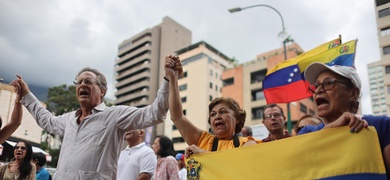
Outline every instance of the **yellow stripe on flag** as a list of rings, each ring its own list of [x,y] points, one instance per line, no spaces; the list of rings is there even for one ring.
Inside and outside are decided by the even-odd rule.
[[[280,69],[296,64],[300,61],[307,58],[314,56],[328,50],[333,48],[336,47],[341,44],[341,35],[339,38],[335,39],[320,45],[315,48],[300,55],[294,58],[292,58],[276,65],[273,69],[268,72],[267,75],[274,72],[279,69]]]
[[[187,169],[189,175],[188,179],[214,180],[219,179],[243,179],[247,180],[268,179],[316,179],[330,177],[335,177],[345,175],[358,175],[361,173],[369,173],[386,177],[384,174],[386,173],[382,157],[376,130],[372,127],[365,129],[358,133],[350,133],[348,127],[335,128],[327,129],[316,132],[257,145],[215,152],[194,155],[186,159]]]

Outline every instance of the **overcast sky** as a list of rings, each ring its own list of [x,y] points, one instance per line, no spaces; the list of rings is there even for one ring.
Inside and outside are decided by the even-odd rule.
[[[269,8],[263,7],[252,8],[233,14],[229,13],[228,9],[236,7],[244,7],[259,4],[265,4],[275,7],[282,15],[288,32],[295,41],[306,51],[335,38],[341,33],[343,42],[358,38],[357,54],[355,61],[363,86],[362,113],[371,113],[371,106],[368,89],[367,63],[378,61],[380,57],[376,26],[374,0],[288,0],[247,0],[243,1],[221,0],[87,0],[36,0],[32,1],[20,0],[0,0],[0,76],[7,81],[11,81],[18,74],[22,75],[27,83],[51,87],[63,84],[70,84],[79,70],[87,66],[99,69],[105,74],[108,80],[110,90],[107,95],[113,98],[113,70],[118,44],[144,30],[152,27],[162,22],[163,17],[168,16],[192,31],[192,44],[204,40],[229,57],[234,57],[241,62],[252,60],[258,54],[282,47],[281,41],[277,36],[282,29],[281,19],[276,12]]]

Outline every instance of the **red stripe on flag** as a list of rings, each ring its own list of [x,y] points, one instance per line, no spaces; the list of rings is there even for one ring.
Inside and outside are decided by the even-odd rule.
[[[272,88],[264,89],[264,94],[266,98],[267,104],[280,103],[288,103],[294,101],[300,100],[306,98],[311,97],[312,95],[308,90],[309,83],[307,81],[301,80],[284,86],[280,86]],[[302,89],[307,89],[303,92]]]

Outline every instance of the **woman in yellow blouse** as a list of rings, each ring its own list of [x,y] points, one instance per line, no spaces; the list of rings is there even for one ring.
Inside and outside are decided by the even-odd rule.
[[[178,77],[182,71],[182,68],[179,57],[175,56],[168,56],[165,61],[166,75],[169,79],[169,107],[171,118],[175,125],[186,142],[189,146],[186,150],[186,156],[193,153],[201,153],[209,151],[216,151],[234,148],[244,146],[256,144],[258,143],[251,137],[238,137],[237,135],[241,130],[245,122],[246,112],[242,110],[236,101],[230,98],[215,98],[209,105],[209,116],[208,121],[214,134],[212,134],[195,126],[183,113],[182,105],[178,87]]]

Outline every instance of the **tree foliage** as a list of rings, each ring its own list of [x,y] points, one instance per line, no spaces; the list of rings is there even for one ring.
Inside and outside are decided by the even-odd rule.
[[[68,112],[73,111],[79,108],[79,104],[76,95],[76,87],[72,85],[68,87],[66,87],[68,86],[64,84],[62,85],[50,88],[49,89],[48,93],[47,108],[49,111],[56,115],[60,115],[65,113]]]
[[[76,87],[72,85],[68,87],[68,86],[64,84],[59,86],[49,88],[48,93],[48,97],[46,102],[47,106],[47,109],[51,112],[56,115],[60,115],[69,112],[73,111],[79,108],[80,107],[76,96]],[[48,144],[48,142],[41,142],[41,147],[45,150],[49,152],[49,153],[52,157],[52,161],[47,163],[48,166],[56,167],[58,161],[60,150],[61,149],[52,149]],[[62,142],[62,138],[61,136],[61,140]],[[50,135],[53,136],[55,135]]]

